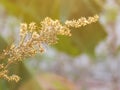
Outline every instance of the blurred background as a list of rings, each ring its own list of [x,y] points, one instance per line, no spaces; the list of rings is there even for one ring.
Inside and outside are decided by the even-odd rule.
[[[17,83],[5,81],[6,80],[0,80],[0,90],[120,90],[120,45],[120,0],[0,0],[0,51],[13,42],[17,42],[18,38],[19,31],[19,27],[21,22],[26,22],[28,23],[34,21],[38,23],[46,17],[50,17],[53,19],[58,19],[62,22],[68,19],[77,19],[83,16],[87,17],[97,14],[101,17],[98,22],[72,31],[72,37],[61,36],[58,44],[51,46],[45,46],[46,52],[43,54],[36,55],[34,58],[30,58],[14,65],[10,68],[12,73],[18,74],[21,78],[21,81]]]

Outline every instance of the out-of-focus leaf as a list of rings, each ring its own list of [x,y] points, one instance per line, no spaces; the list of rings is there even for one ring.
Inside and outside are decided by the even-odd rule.
[[[115,1],[119,6],[120,4],[120,0],[115,0]]]
[[[78,29],[73,30],[72,33],[72,37],[65,37],[61,36],[58,44],[55,45],[55,48],[56,46],[58,50],[63,51],[73,56],[79,55],[81,53],[86,53],[92,55],[94,54],[94,49],[99,42],[105,38],[106,33],[103,31],[105,29],[98,23],[97,23],[93,25],[89,25],[85,27],[83,27],[77,30]],[[94,25],[94,29],[93,27]]]
[[[38,22],[42,19],[47,16],[55,18],[58,18],[59,16],[59,12],[60,4],[59,2],[61,1],[57,0],[11,0],[13,1],[5,0],[1,0],[1,3],[5,6],[9,13],[10,13],[18,17],[22,17],[24,21],[29,22],[34,21]]]
[[[0,90],[9,90],[9,88],[7,84],[7,81],[0,79]]]
[[[5,40],[0,36],[0,52],[7,47],[7,44]]]
[[[70,19],[79,18],[82,16],[90,16],[96,14],[98,14],[102,11],[103,7],[104,4],[106,0],[61,0],[61,4],[62,2],[61,7],[61,11],[60,15],[61,13],[61,18],[63,18],[67,19],[65,18],[69,19],[72,18]],[[75,15],[72,17],[71,17],[74,13]]]
[[[18,90],[18,89],[21,85],[32,77],[28,70],[26,68],[23,63],[17,63],[16,65],[14,64],[11,66],[10,66],[9,70],[10,68],[10,74],[13,75],[11,74],[16,74],[20,76],[21,78],[21,80],[17,83],[13,81],[10,82],[3,79],[0,79],[0,90]],[[33,88],[33,90],[34,90],[34,89]]]
[[[73,56],[79,55],[81,53],[80,48],[79,50],[77,46],[76,48],[76,44],[72,42],[73,37],[59,36],[59,42],[55,45],[53,46],[56,47],[58,50],[63,51]]]
[[[117,8],[113,8],[109,7],[109,8],[105,14],[105,16],[106,22],[110,23],[114,22],[117,18],[118,13],[118,9]]]
[[[32,78],[31,79],[26,82],[25,82],[20,86],[18,90],[43,90],[45,89],[41,89],[41,88],[37,81]]]
[[[0,36],[0,52],[2,52],[7,46],[8,45],[6,41]],[[6,81],[5,81],[1,79],[0,80],[0,90],[9,90],[9,89],[6,84]]]
[[[33,80],[33,78],[29,81],[24,83],[19,89],[20,90],[79,90],[77,88],[73,83],[62,77],[54,74],[46,73],[48,74],[43,74],[34,78]]]
[[[25,66],[24,63],[20,62],[22,63],[18,62],[15,64],[14,64],[11,66],[10,66],[9,70],[10,68],[10,74],[18,74],[16,75],[20,76],[21,79],[18,83],[14,82],[7,82],[7,84],[9,88],[9,90],[18,90],[18,89],[24,82],[28,80],[32,77],[30,73]]]
[[[106,0],[90,0],[92,1],[88,0],[83,0],[83,2],[87,5],[85,6],[89,6],[88,7],[91,11],[93,13],[97,13],[101,12],[104,6],[104,4]]]

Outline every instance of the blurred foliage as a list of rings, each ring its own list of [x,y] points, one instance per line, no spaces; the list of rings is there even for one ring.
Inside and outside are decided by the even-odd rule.
[[[120,0],[114,0],[116,1],[119,6],[120,4]]]
[[[62,77],[59,76],[54,74],[49,73],[46,73],[42,74],[38,76],[37,76],[34,78],[32,78],[28,81],[23,84],[18,90],[77,90],[76,86],[71,82]]]
[[[105,29],[98,23],[94,24],[94,29],[92,25],[88,25],[87,27],[83,27],[78,30],[74,31],[73,29],[72,34],[73,34],[72,37],[65,37],[61,36],[58,44],[55,45],[57,49],[62,50],[60,51],[64,51],[71,55],[75,56],[80,54],[81,53],[86,53],[93,56],[94,54],[94,49],[99,42],[104,39],[104,38],[106,34],[103,30]]]
[[[8,44],[7,44],[5,40],[0,36],[0,52],[4,51],[2,50],[6,48]],[[6,81],[0,79],[0,90],[8,90],[8,88],[6,84]],[[1,63],[1,62],[0,61],[0,63]]]
[[[6,8],[8,12],[20,18],[24,18],[22,19],[26,22],[29,22],[34,21],[39,22],[39,21],[47,16],[56,18],[59,17],[59,9],[60,5],[59,0],[9,0],[11,1],[5,0],[1,0],[1,2]]]
[[[7,46],[8,45],[4,39],[0,36],[0,52],[3,51],[3,48],[4,50]]]
[[[27,71],[26,65],[25,67],[24,63],[20,62],[22,63],[18,62],[20,63],[17,63],[11,66],[10,66],[9,70],[10,68],[10,74],[13,74],[14,73],[20,76],[21,78],[20,82],[16,83],[17,82],[8,82],[9,90],[15,90],[20,87],[20,85],[24,83],[24,82],[28,80],[32,77],[29,71],[28,69]]]
[[[117,18],[118,13],[118,9],[116,8],[108,7],[108,9],[106,13],[105,18],[107,22],[107,23],[111,23],[115,21]]]

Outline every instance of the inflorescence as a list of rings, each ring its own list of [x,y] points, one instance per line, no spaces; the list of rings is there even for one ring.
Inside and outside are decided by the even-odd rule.
[[[20,77],[16,75],[9,75],[9,71],[8,69],[10,65],[16,63],[16,62],[24,60],[26,58],[31,57],[38,53],[43,53],[45,51],[44,44],[50,45],[52,44],[56,44],[58,41],[57,35],[62,35],[71,36],[71,27],[74,28],[79,28],[83,26],[85,26],[94,22],[98,21],[98,18],[100,18],[96,15],[92,17],[90,17],[87,19],[84,17],[81,18],[77,20],[68,20],[63,24],[61,24],[59,20],[52,20],[51,18],[47,17],[38,25],[34,22],[29,23],[31,24],[22,23],[20,26],[20,40],[18,44],[17,45],[13,44],[8,48],[4,50],[3,51],[0,55],[0,78],[3,78],[9,81],[14,81],[18,82],[20,79]],[[7,61],[4,61],[5,60]]]

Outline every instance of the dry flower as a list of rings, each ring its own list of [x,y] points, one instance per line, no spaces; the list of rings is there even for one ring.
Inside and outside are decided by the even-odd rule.
[[[28,25],[26,23],[22,23],[20,26],[20,41],[17,46],[13,44],[8,48],[4,50],[3,51],[0,55],[0,62],[1,60],[0,69],[0,78],[3,78],[9,81],[13,81],[17,82],[21,79],[16,75],[9,76],[9,71],[8,69],[10,65],[29,57],[31,57],[38,53],[43,53],[45,51],[44,44],[50,45],[52,44],[56,44],[58,41],[57,35],[62,35],[71,36],[71,27],[75,28],[79,28],[86,25],[90,24],[97,21],[99,17],[96,15],[92,17],[90,17],[87,19],[83,17],[77,20],[68,20],[64,23],[66,24],[61,24],[59,20],[52,20],[51,18],[47,17],[40,23],[42,25],[38,26],[35,22],[33,22]],[[5,60],[7,59],[6,63],[4,63],[4,59]]]

